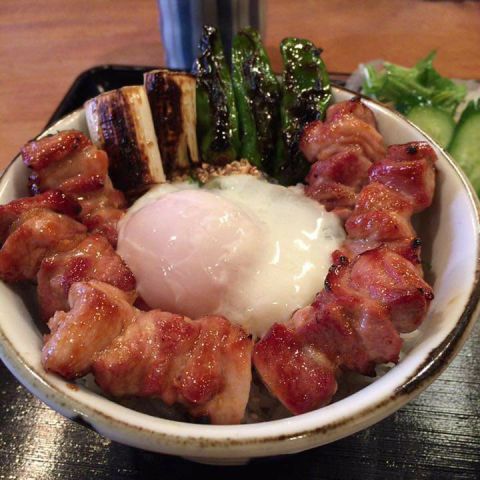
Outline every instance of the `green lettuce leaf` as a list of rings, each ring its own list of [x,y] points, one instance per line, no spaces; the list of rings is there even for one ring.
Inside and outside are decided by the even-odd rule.
[[[392,103],[396,109],[403,113],[407,113],[413,106],[424,105],[433,106],[453,115],[460,102],[466,97],[466,86],[456,84],[451,80],[440,75],[433,66],[433,61],[437,52],[433,51],[412,68],[408,68],[385,62],[383,71],[379,72],[372,66],[366,66],[366,79],[362,88],[362,93],[385,103]]]

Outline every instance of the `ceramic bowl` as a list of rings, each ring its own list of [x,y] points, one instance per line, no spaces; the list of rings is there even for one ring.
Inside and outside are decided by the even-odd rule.
[[[43,370],[40,359],[42,336],[30,312],[29,295],[17,287],[0,283],[0,355],[10,370],[27,389],[63,415],[89,425],[99,433],[115,441],[148,450],[182,456],[208,463],[239,464],[250,458],[294,453],[334,441],[363,429],[386,417],[416,396],[432,382],[451,361],[466,339],[476,317],[479,294],[479,210],[476,196],[464,175],[439,146],[433,145],[438,156],[437,188],[433,206],[417,220],[418,231],[424,243],[423,257],[431,266],[427,279],[433,284],[435,296],[427,318],[417,331],[406,336],[399,365],[379,369],[379,376],[373,380],[358,378],[348,380],[343,395],[324,408],[294,417],[261,423],[230,426],[215,426],[177,422],[140,413],[112,401],[81,384],[72,384]],[[374,102],[366,100],[366,104],[374,111],[381,131],[387,144],[429,139],[422,132],[399,115]],[[0,181],[0,204],[26,194],[27,170],[17,157],[6,171]],[[74,128],[87,132],[84,113],[80,109],[61,120],[43,134]],[[346,90],[334,89],[336,101],[346,100],[354,95]]]

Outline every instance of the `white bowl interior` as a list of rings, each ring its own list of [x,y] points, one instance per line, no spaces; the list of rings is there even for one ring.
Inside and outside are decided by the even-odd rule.
[[[464,177],[439,148],[435,147],[438,157],[437,193],[432,208],[417,220],[419,233],[424,242],[424,257],[432,264],[428,278],[433,284],[435,295],[427,318],[418,331],[406,336],[400,364],[390,369],[379,369],[386,374],[372,382],[364,378],[353,390],[358,391],[324,408],[296,417],[256,424],[233,426],[216,426],[189,424],[157,418],[128,409],[81,386],[74,388],[67,382],[44,371],[40,363],[41,335],[17,287],[0,283],[0,355],[10,369],[25,386],[52,407],[71,418],[80,416],[102,434],[115,440],[145,449],[181,455],[225,460],[296,452],[329,442],[355,432],[383,418],[398,408],[419,392],[428,382],[403,395],[397,395],[403,384],[425,366],[425,362],[433,350],[440,346],[457,324],[469,300],[476,281],[479,230],[476,198]],[[415,127],[380,105],[366,101],[376,115],[380,130],[387,144],[404,143],[417,140],[425,140],[425,136]],[[0,183],[0,204],[26,194],[27,170],[18,158],[5,174]],[[77,111],[62,120],[45,133],[74,128],[87,132],[83,111]],[[341,101],[351,97],[350,92],[335,89],[336,100]]]

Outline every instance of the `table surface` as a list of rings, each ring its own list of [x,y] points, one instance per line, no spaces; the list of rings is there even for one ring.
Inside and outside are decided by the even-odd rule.
[[[0,479],[125,479],[159,477],[174,479],[205,475],[215,478],[241,478],[255,474],[277,478],[430,478],[435,479],[480,478],[480,325],[477,325],[459,355],[435,383],[416,399],[390,417],[367,430],[332,444],[304,453],[229,469],[197,465],[176,458],[144,452],[114,443],[60,416],[31,395],[0,364]],[[8,163],[23,143],[40,131],[76,76],[93,65],[108,64],[162,65],[163,57],[155,2],[146,0],[82,1],[51,0],[47,2],[1,0],[0,10],[0,169]],[[480,2],[365,0],[361,2],[303,0],[292,13],[293,2],[288,0],[266,1],[266,44],[275,68],[281,67],[277,44],[284,36],[305,36],[324,48],[324,57],[330,71],[351,71],[362,61],[380,57],[409,66],[432,49],[438,49],[437,67],[443,74],[463,78],[480,78]]]

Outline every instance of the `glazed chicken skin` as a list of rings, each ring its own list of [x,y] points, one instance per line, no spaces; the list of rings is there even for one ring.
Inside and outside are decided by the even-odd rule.
[[[57,311],[48,323],[50,334],[45,336],[42,351],[42,363],[45,369],[56,373],[67,379],[74,379],[82,376],[90,372],[95,355],[107,347],[122,332],[126,325],[134,319],[137,311],[131,306],[136,296],[125,292],[105,283],[96,281],[74,283],[69,290],[68,300],[71,308],[69,312]]]
[[[286,325],[275,324],[254,347],[253,364],[269,390],[294,414],[304,413],[329,403],[336,390],[335,376],[342,370],[351,370],[366,375],[375,375],[375,365],[381,363],[398,362],[402,341],[399,334],[414,331],[424,319],[433,296],[432,288],[423,280],[419,256],[420,245],[410,221],[411,215],[428,207],[433,199],[435,154],[427,144],[419,142],[389,147],[384,159],[378,161],[369,168],[369,184],[362,189],[356,200],[354,209],[345,226],[348,237],[341,249],[333,254],[334,262],[325,281],[325,287],[312,304],[297,311]],[[408,175],[413,175],[412,181],[408,181]]]
[[[420,250],[421,244],[411,224],[411,216],[425,209],[432,203],[435,183],[435,171],[434,164],[436,157],[432,148],[424,142],[414,142],[407,144],[390,146],[384,159],[372,166],[369,172],[369,182],[358,195],[354,210],[344,225],[348,238],[339,253],[350,258],[364,251],[384,245],[406,258],[417,266],[419,272],[421,272]]]
[[[54,212],[67,215],[76,218],[81,210],[80,204],[74,199],[58,190],[51,190],[33,197],[26,197],[14,200],[5,205],[0,205],[0,242],[4,242],[10,233],[10,230],[15,221],[17,221],[21,214],[25,213],[33,209],[48,209]]]
[[[315,121],[306,126],[302,135],[300,143],[300,149],[309,162],[313,164],[305,180],[306,184],[305,191],[306,195],[322,203],[328,211],[332,211],[343,219],[347,219],[355,205],[356,196],[359,191],[368,180],[368,171],[372,164],[382,159],[385,154],[385,148],[382,137],[378,131],[374,113],[357,98],[333,105],[328,108],[325,121]]]
[[[194,320],[183,316],[157,310],[142,313],[106,350],[98,355],[93,365],[93,371],[96,381],[103,390],[115,396],[151,396],[159,398],[167,405],[179,403],[185,406],[193,417],[208,417],[213,424],[239,424],[243,418],[250,390],[253,341],[239,326],[235,326],[223,317],[207,316]]]
[[[159,398],[168,405],[180,402],[193,417],[208,416],[213,424],[240,423],[243,418],[250,390],[251,376],[251,358],[253,342],[241,328],[218,316],[206,316],[194,321],[186,317],[156,310],[142,312],[131,305],[135,296],[99,281],[73,283],[69,293],[70,312],[56,312],[48,324],[52,332],[46,338],[42,353],[42,362],[45,368],[68,379],[75,379],[92,371],[101,389],[113,396],[146,396]]]
[[[82,132],[71,130],[65,131],[30,142],[22,148],[23,161],[32,170],[29,180],[30,192],[35,195],[52,189],[56,189],[75,198],[81,206],[80,221],[86,225],[90,232],[103,234],[115,248],[117,240],[117,231],[116,226],[126,206],[125,196],[118,190],[114,189],[108,174],[108,158],[105,152],[96,148],[92,143]]]
[[[45,208],[33,208],[20,214],[16,220],[10,226],[7,237],[4,241],[0,251],[0,278],[9,282],[15,282],[25,280],[34,280],[44,258],[56,253],[71,250],[86,237],[86,227],[70,217]]]
[[[88,236],[74,248],[66,252],[59,252],[44,259],[41,264],[37,276],[37,292],[40,312],[43,319],[47,320],[58,311],[67,311],[69,307],[68,300],[68,294],[72,284],[79,281],[96,280],[102,281],[127,292],[134,292],[136,284],[133,274],[103,235],[95,234]]]

